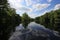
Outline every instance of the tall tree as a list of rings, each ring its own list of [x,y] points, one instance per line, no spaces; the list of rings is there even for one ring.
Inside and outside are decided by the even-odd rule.
[[[40,23],[40,16],[38,17],[36,17],[35,20],[36,23]]]
[[[19,23],[20,24],[21,19],[19,15],[17,15],[15,9],[9,7],[8,4],[7,0],[0,0],[0,40],[8,40],[8,39],[10,36],[11,31],[15,30],[15,25],[16,27]]]
[[[27,27],[30,22],[30,17],[26,14],[28,13],[24,13],[22,16],[22,23],[25,29],[26,27],[27,29]]]

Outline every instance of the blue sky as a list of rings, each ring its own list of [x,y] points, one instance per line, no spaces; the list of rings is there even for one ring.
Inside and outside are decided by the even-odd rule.
[[[22,16],[22,14],[26,12],[30,17],[34,18],[38,16],[40,16],[46,13],[47,12],[51,11],[52,10],[56,10],[60,8],[60,0],[8,0],[8,4],[9,2],[11,7],[16,9],[16,13]]]

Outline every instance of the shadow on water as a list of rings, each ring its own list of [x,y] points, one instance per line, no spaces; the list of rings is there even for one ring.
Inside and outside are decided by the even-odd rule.
[[[59,36],[55,33],[59,33],[57,32],[56,32],[47,28],[46,28],[42,25],[38,24],[34,22],[32,22],[28,24],[27,29],[24,29],[24,27],[21,23],[20,25],[16,27],[16,31],[11,37],[9,40],[60,40],[60,36]]]
[[[1,23],[0,26],[0,39],[3,40],[8,40],[8,38],[13,34],[11,33],[15,32],[15,26],[19,25],[19,22],[18,24],[14,23],[14,24],[11,22],[7,22],[5,23]]]

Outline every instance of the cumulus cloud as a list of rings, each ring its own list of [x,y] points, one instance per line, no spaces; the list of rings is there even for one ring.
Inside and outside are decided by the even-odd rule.
[[[48,7],[50,4],[36,4],[32,6],[34,7],[33,8],[37,10],[41,10]]]
[[[22,16],[22,14],[26,12],[27,14],[32,12],[32,9],[27,7],[22,7],[16,10],[16,12]]]
[[[18,9],[22,12],[31,12],[33,10],[30,8],[26,7],[22,7]]]
[[[16,9],[16,13],[21,15],[21,17],[24,12],[30,13],[31,11],[32,13],[32,8],[27,7],[21,4],[21,2],[25,1],[23,0],[8,0],[8,4],[9,2],[11,7]]]
[[[9,3],[11,4],[9,5],[17,10],[21,11],[22,13],[22,11],[25,12],[31,12],[33,10],[30,8],[26,7],[22,5],[21,4],[22,1],[25,1],[23,0],[15,0],[11,1],[13,0],[8,0],[8,4]]]
[[[27,6],[33,5],[32,4],[32,0],[25,0]]]
[[[13,8],[17,9],[23,6],[20,4],[22,1],[23,0],[8,0],[8,3],[10,3],[10,6]]]
[[[41,0],[25,0],[27,6],[31,6],[31,5],[35,4]]]
[[[56,4],[54,8],[54,10],[60,9],[60,4]]]
[[[32,11],[39,10],[41,10],[48,7],[50,4],[41,4],[37,3],[35,4],[34,5],[33,0],[25,0],[26,6],[25,6],[21,4],[24,0],[8,0],[8,3],[10,3],[10,6],[16,9],[16,13],[21,15],[21,17],[23,13],[26,12],[29,16],[33,18],[39,16],[43,14],[40,13],[39,15],[35,13],[32,13]],[[38,0],[34,2],[36,2],[41,0]],[[33,8],[28,7],[31,6]]]
[[[51,2],[53,0],[48,0],[46,1]]]
[[[32,18],[34,18],[38,16],[38,14],[31,13],[27,14]]]

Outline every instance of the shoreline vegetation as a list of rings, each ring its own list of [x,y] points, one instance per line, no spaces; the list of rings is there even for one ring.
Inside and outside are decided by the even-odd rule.
[[[9,36],[10,38],[10,33],[15,31],[15,27],[19,25],[21,22],[26,30],[28,24],[33,21],[35,21],[35,22],[43,25],[47,28],[58,31],[60,32],[60,9],[46,13],[44,15],[34,18],[30,18],[27,13],[25,13],[21,16],[18,14],[16,14],[16,10],[15,9],[10,7],[8,2],[6,1],[8,0],[1,0],[0,3],[0,40],[8,40]]]

